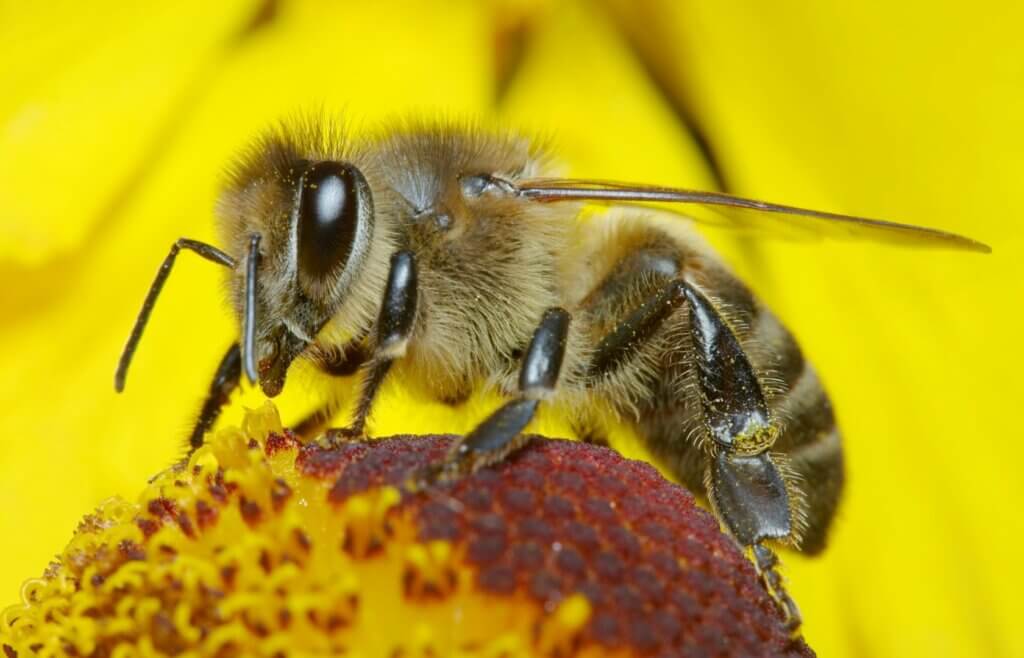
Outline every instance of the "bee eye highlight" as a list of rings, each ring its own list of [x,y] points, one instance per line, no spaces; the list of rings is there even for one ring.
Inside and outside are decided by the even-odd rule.
[[[298,265],[304,275],[314,278],[320,278],[341,269],[349,260],[361,221],[369,201],[369,191],[365,180],[359,170],[346,163],[328,161],[312,164],[301,177],[298,205]]]

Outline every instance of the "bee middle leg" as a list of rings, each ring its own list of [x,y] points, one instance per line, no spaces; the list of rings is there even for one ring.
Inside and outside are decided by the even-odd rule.
[[[454,480],[479,469],[498,462],[522,445],[522,431],[534,416],[541,401],[554,394],[565,353],[571,317],[567,311],[558,307],[546,310],[535,331],[522,361],[518,382],[519,394],[515,399],[508,401],[473,430],[452,446],[444,460],[429,466],[423,472],[412,475],[412,487],[417,488],[433,482]]]
[[[366,335],[364,334],[342,345],[316,346],[311,350],[309,357],[318,370],[328,377],[335,378],[344,378],[356,374],[372,355],[366,344]],[[332,398],[319,406],[292,426],[292,430],[304,440],[311,440],[323,432],[339,409],[338,401]]]

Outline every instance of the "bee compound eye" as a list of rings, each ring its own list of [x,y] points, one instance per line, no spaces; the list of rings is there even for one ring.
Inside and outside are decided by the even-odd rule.
[[[298,205],[298,264],[301,271],[308,276],[315,278],[323,277],[344,267],[351,255],[359,233],[360,224],[369,209],[370,197],[367,183],[357,168],[347,163],[327,161],[312,164],[301,177]]]

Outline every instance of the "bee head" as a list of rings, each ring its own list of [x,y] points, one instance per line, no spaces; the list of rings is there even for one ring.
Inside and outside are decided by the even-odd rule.
[[[260,295],[256,295],[256,325],[264,328],[260,340],[261,346],[255,348],[259,382],[265,394],[273,397],[282,389],[289,364],[301,353],[330,318],[359,268],[368,245],[373,221],[373,204],[370,189],[361,171],[355,165],[341,161],[325,160],[307,163],[296,181],[289,224],[290,228],[287,275],[290,284],[277,305],[276,321],[258,321]],[[243,308],[243,317],[249,312]]]
[[[281,392],[289,366],[311,343],[340,307],[362,266],[372,238],[374,221],[374,205],[370,187],[359,167],[344,158],[297,146],[292,140],[264,139],[236,169],[221,200],[220,213],[224,241],[239,258],[229,281],[231,297],[241,321],[243,366],[251,378],[258,380],[265,394],[272,397]]]

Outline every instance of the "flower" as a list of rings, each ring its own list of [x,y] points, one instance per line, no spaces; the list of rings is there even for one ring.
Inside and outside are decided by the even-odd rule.
[[[453,437],[402,437],[321,447],[283,430],[275,407],[269,403],[245,416],[244,428],[223,428],[180,469],[169,469],[155,478],[136,504],[114,497],[85,517],[67,548],[41,579],[31,579],[23,586],[23,602],[0,613],[0,644],[6,655],[133,656],[184,655],[233,656],[358,655],[473,656],[612,656],[712,652],[716,655],[811,656],[805,642],[790,637],[752,565],[683,488],[669,484],[648,464],[626,461],[611,450],[573,441],[536,441],[496,469],[479,471],[449,487],[431,486],[403,496],[400,490],[411,472],[444,455]]]
[[[205,264],[182,260],[160,304],[123,398],[109,392],[112,367],[157,262],[175,237],[211,238],[211,211],[224,163],[265,124],[299,107],[346,107],[356,124],[410,112],[485,115],[550,135],[574,174],[709,187],[716,181],[681,116],[700,130],[729,191],[783,202],[880,216],[965,232],[996,247],[987,258],[848,244],[795,245],[710,235],[737,270],[792,328],[828,385],[844,431],[850,481],[830,548],[816,560],[783,555],[791,590],[806,615],[805,634],[823,655],[1017,655],[1023,653],[1015,549],[1024,533],[1017,513],[1024,491],[1010,458],[1014,406],[1024,395],[1018,332],[1024,275],[1018,258],[1021,168],[1022,57],[1016,44],[1021,8],[1009,2],[963,8],[935,3],[804,3],[588,2],[429,3],[220,2],[214,7],[196,0],[158,7],[97,3],[0,9],[3,96],[0,106],[0,272],[5,283],[0,342],[4,439],[0,470],[5,512],[0,519],[0,591],[14,593],[26,574],[39,573],[82,513],[113,493],[131,497],[141,479],[171,462],[215,363],[236,331]],[[482,393],[455,413],[393,383],[384,391],[380,409],[393,409],[373,432],[463,432],[497,403]],[[297,372],[282,407],[286,419],[297,418],[319,392],[317,380]],[[627,456],[643,457],[644,447],[622,427],[610,439]],[[493,44],[503,44],[503,71],[512,71],[499,96]],[[532,430],[565,437],[568,427],[546,416]],[[226,420],[237,425],[241,403]]]

